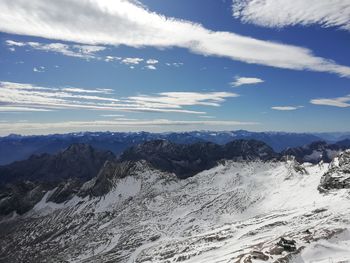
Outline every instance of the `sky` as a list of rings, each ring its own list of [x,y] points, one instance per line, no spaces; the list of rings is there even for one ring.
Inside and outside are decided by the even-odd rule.
[[[202,130],[232,130],[306,132],[350,131],[350,0],[344,0],[150,0],[66,0],[56,1],[34,0],[0,0],[0,136],[11,134],[44,134],[83,131],[149,131],[156,132]]]

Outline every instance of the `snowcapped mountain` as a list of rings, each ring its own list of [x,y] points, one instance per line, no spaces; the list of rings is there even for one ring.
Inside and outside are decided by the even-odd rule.
[[[278,152],[290,147],[302,146],[311,142],[321,140],[321,137],[312,134],[275,132],[252,132],[241,130],[236,131],[225,131],[221,132],[205,131],[201,131],[170,133],[127,132],[88,132],[34,136],[28,136],[12,135],[4,137],[0,137],[0,165],[8,164],[12,162],[25,159],[34,154],[38,154],[47,153],[51,154],[56,153],[66,148],[72,144],[80,143],[81,144],[88,144],[97,149],[111,151],[116,155],[121,154],[125,149],[142,143],[147,141],[158,140],[167,140],[177,144],[191,144],[199,142],[210,142],[223,145],[233,140],[244,139],[252,139],[264,142]]]
[[[28,160],[15,162],[6,166],[0,166],[0,198],[2,198],[0,204],[0,216],[15,211],[20,214],[24,213],[31,209],[45,194],[49,190],[56,189],[54,193],[50,196],[50,201],[63,202],[72,197],[80,188],[83,183],[96,176],[99,171],[106,161],[116,159],[112,152],[104,151],[99,151],[86,144],[74,144],[54,155],[44,154],[31,156]]]
[[[135,161],[142,160],[147,160],[152,166],[161,170],[174,173],[181,178],[186,178],[194,175],[199,172],[214,167],[221,159],[240,160],[271,160],[279,156],[269,146],[262,142],[254,140],[235,140],[224,145],[219,145],[208,142],[203,142],[187,145],[175,144],[165,140],[158,140],[144,143],[127,149],[120,157],[121,160],[131,160]]]
[[[324,141],[315,141],[310,144],[299,147],[291,148],[285,149],[287,150],[282,151],[281,155],[290,155],[295,157],[297,161],[302,163],[305,162],[317,163],[323,161],[328,163],[332,161],[334,157],[338,155],[341,152],[349,148],[350,148],[350,143],[347,139],[343,141],[340,141],[334,144],[330,144]]]
[[[85,182],[76,193],[62,203],[52,201],[52,197],[59,187],[49,190],[31,210],[22,215],[12,213],[0,218],[0,262],[179,262],[348,262],[350,258],[350,210],[348,177],[349,173],[350,151],[343,152],[330,164],[325,163],[313,164],[309,163],[299,164],[293,157],[281,159],[272,158],[220,159],[214,166],[201,171],[190,177],[181,178],[172,170],[160,169],[151,164],[154,157],[169,159],[169,155],[161,155],[170,152],[187,159],[175,145],[157,141],[152,147],[148,144],[131,149],[128,154],[142,153],[147,147],[149,159],[137,158],[106,162],[97,176]],[[7,201],[7,197],[0,196],[0,204]]]

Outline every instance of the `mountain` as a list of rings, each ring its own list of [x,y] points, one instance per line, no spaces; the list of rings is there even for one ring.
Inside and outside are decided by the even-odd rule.
[[[52,155],[48,154],[34,155],[24,161],[20,161],[4,166],[0,166],[0,181],[2,197],[8,199],[0,203],[0,215],[5,215],[13,211],[22,214],[31,209],[48,191],[53,191],[47,200],[57,203],[64,203],[75,195],[81,197],[96,197],[105,195],[115,186],[113,182],[114,178],[122,178],[133,175],[142,162],[155,169],[175,175],[179,180],[194,176],[202,171],[211,169],[226,160],[238,162],[265,161],[271,161],[290,160],[285,156],[292,156],[300,163],[306,162],[317,163],[321,161],[329,162],[331,155],[335,155],[348,145],[346,141],[330,145],[324,142],[315,142],[309,145],[297,148],[291,148],[281,154],[275,153],[273,149],[263,142],[252,140],[235,140],[223,145],[216,144],[209,142],[199,142],[191,144],[178,144],[165,140],[156,140],[145,142],[127,149],[116,159],[112,152],[96,150],[87,144],[74,144],[59,153]],[[300,168],[300,172],[304,171]]]
[[[82,184],[96,176],[106,161],[116,158],[111,152],[103,151],[97,151],[90,146],[85,144],[74,144],[66,149],[54,155],[45,154],[32,156],[28,159],[24,161],[18,161],[6,166],[0,166],[0,197],[2,201],[0,203],[0,215],[5,215],[13,211],[22,214],[33,208],[34,205],[41,200],[48,191],[55,189],[48,200],[58,203],[64,202],[70,199],[73,195],[78,193]]]
[[[0,138],[0,165],[7,164],[12,162],[26,159],[32,155],[45,153],[52,154],[56,153],[70,146],[71,144],[78,143],[88,144],[97,149],[111,151],[116,155],[121,154],[125,149],[147,141],[156,140],[167,140],[179,144],[192,144],[198,142],[210,142],[218,144],[225,144],[233,140],[246,139],[253,139],[265,142],[276,151],[279,152],[289,147],[296,147],[311,143],[311,142],[321,140],[321,138],[312,134],[306,134],[275,132],[251,132],[241,130],[237,131],[218,132],[206,131],[201,131],[174,133],[158,133],[136,132],[132,133],[112,132],[89,132],[35,136],[28,136],[12,135]]]
[[[108,151],[102,151],[96,150],[88,144],[74,144],[54,155],[47,154],[33,155],[25,161],[18,161],[5,166],[0,166],[0,183],[4,184],[9,182],[26,180],[33,181],[41,181],[56,182],[71,178],[76,178],[85,181],[90,179],[96,175],[106,160],[111,160],[115,158],[114,154]]]
[[[177,144],[164,140],[157,140],[148,142],[129,148],[121,155],[120,159],[123,161],[135,161],[146,160],[154,167],[163,171],[174,173],[180,178],[184,179],[204,170],[209,169],[215,166],[217,162],[223,159],[232,160],[270,160],[277,157],[272,148],[265,144],[265,143],[254,140],[235,140],[224,145],[220,145],[208,142],[201,142],[188,145],[181,144]]]
[[[2,192],[6,201],[0,203],[0,215],[5,215],[13,211],[22,214],[31,209],[48,191],[53,190],[47,200],[57,203],[62,203],[68,200],[75,194],[80,197],[93,196],[103,196],[111,190],[114,185],[111,178],[121,178],[132,175],[134,171],[140,162],[146,162],[153,167],[165,172],[173,173],[181,180],[216,166],[218,162],[225,159],[238,161],[247,160],[271,160],[277,156],[271,148],[262,142],[251,140],[237,140],[225,145],[218,145],[213,143],[203,142],[186,145],[173,143],[165,140],[157,140],[143,143],[137,146],[132,147],[124,152],[119,159],[115,159],[111,152],[98,151],[85,144],[74,144],[55,155],[44,154],[31,156],[28,160],[15,162],[9,165],[0,167],[0,185],[10,184],[3,187]],[[83,184],[93,178],[89,183]]]
[[[350,148],[350,139],[345,139],[340,141],[339,141],[335,143],[337,145],[344,148]]]
[[[137,133],[125,133],[95,132],[97,133],[89,132],[83,133],[57,134],[50,135],[32,136],[25,136],[13,135],[0,138],[0,164],[8,164],[15,161],[24,160],[34,154],[36,155],[45,153],[54,154],[68,147],[73,144],[86,144],[90,145],[96,149],[106,151],[110,151],[117,155],[127,148],[134,145],[148,140],[152,140],[153,138],[151,134],[143,132]]]
[[[320,191],[324,191],[338,189],[350,189],[350,150],[347,150],[338,156],[331,162],[329,170],[323,176],[320,183],[319,188]]]
[[[343,140],[350,139],[350,132],[331,132],[327,133],[315,133],[314,135],[322,139],[323,140],[330,142],[335,142]]]
[[[216,132],[202,133],[198,133],[196,137],[206,141],[209,141],[220,144],[224,144],[233,140],[242,139],[248,140],[251,139],[260,141],[264,142],[275,150],[275,151],[280,152],[285,149],[289,147],[293,147],[305,145],[310,143],[314,141],[320,140],[320,137],[309,133],[297,133],[275,132],[253,132],[242,130],[230,132]]]
[[[295,157],[297,161],[302,163],[305,162],[317,163],[321,161],[327,162],[327,163],[331,162],[336,155],[350,147],[350,144],[348,140],[344,140],[334,144],[330,144],[324,141],[317,141],[310,144],[299,147],[293,148],[289,148],[285,150],[280,154],[285,155],[290,155]]]
[[[220,161],[214,166],[185,179],[180,178],[173,173],[155,168],[149,161],[112,160],[105,163],[96,177],[86,182],[64,202],[60,203],[51,200],[57,188],[50,189],[24,216],[13,213],[0,217],[0,262],[77,262],[81,263],[98,262],[205,262],[323,262],[346,262],[350,260],[350,214],[349,189],[333,188],[324,192],[318,190],[328,173],[335,174],[341,171],[344,178],[350,159],[348,153],[340,154],[331,167],[327,164],[300,164],[293,159],[281,160],[265,158],[270,151],[264,143],[252,141],[243,141],[231,145],[219,146],[212,144],[196,144],[193,149],[211,149],[210,153],[224,152],[234,157],[237,149],[243,150],[246,157]],[[203,157],[204,153],[181,149],[166,140],[143,144],[130,150],[130,154],[142,154],[145,150],[152,158],[156,157],[166,161],[168,156],[182,157],[181,151]],[[0,204],[7,201],[7,197],[0,197]],[[255,159],[258,155],[265,160]]]

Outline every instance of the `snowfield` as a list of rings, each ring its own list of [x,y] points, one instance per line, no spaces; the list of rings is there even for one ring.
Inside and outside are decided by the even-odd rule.
[[[328,164],[311,165],[307,163],[300,165],[293,160],[283,162],[240,162],[224,161],[215,167],[184,180],[177,179],[174,175],[161,172],[150,167],[144,162],[139,162],[137,175],[115,180],[113,190],[103,197],[97,198],[84,198],[75,197],[64,204],[46,203],[50,192],[26,215],[4,219],[0,224],[0,262],[129,262],[266,262],[350,262],[350,209],[349,190],[343,189],[320,193],[318,187],[322,176],[329,168]],[[277,244],[281,237],[295,241],[296,251],[283,250]]]

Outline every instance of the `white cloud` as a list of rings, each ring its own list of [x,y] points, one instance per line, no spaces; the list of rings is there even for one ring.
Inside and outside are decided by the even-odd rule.
[[[160,62],[158,60],[154,59],[149,59],[145,62],[148,64],[157,64]]]
[[[137,65],[144,60],[143,58],[139,58],[135,57],[136,58],[123,58],[121,61],[121,63],[128,65]]]
[[[45,112],[52,111],[48,109],[36,108],[24,107],[8,106],[0,106],[0,112]]]
[[[199,116],[200,118],[211,119],[215,119],[215,117],[214,116],[210,116],[204,115],[206,116]]]
[[[10,40],[5,41],[7,46],[14,47],[28,47],[37,50],[48,52],[58,53],[67,56],[76,57],[86,59],[97,59],[96,53],[105,50],[106,48],[102,46],[88,45],[71,45],[60,43],[48,43],[50,44],[35,42],[18,42]]]
[[[153,65],[146,65],[145,68],[152,70],[156,70],[157,68]]]
[[[78,88],[69,87],[65,88],[61,88],[62,91],[64,91],[78,93],[89,93],[106,94],[110,94],[114,91],[111,89],[86,89]]]
[[[6,45],[11,46],[19,46],[17,47],[25,46],[25,43],[15,41],[9,40],[7,40],[5,41]]]
[[[164,92],[158,94],[155,96],[135,96],[129,97],[129,100],[133,102],[144,106],[155,105],[159,107],[165,108],[169,107],[174,108],[178,108],[182,106],[191,106],[196,105],[209,106],[213,106],[217,107],[226,100],[226,98],[234,97],[238,97],[239,95],[234,93],[226,92],[209,92],[205,93],[195,92]]]
[[[259,78],[249,77],[235,77],[235,81],[234,81],[230,83],[233,87],[237,87],[242,85],[257,84],[262,83],[265,81]]]
[[[170,67],[172,66],[176,67],[180,67],[184,65],[184,63],[180,62],[176,62],[170,63],[169,62],[165,63],[165,64]]]
[[[53,87],[42,87],[29,84],[25,84],[9,82],[0,82],[1,93],[0,94],[0,108],[13,107],[19,107],[40,109],[47,110],[58,110],[67,109],[116,111],[133,112],[175,113],[182,113],[203,115],[207,113],[201,111],[197,111],[184,108],[186,106],[214,106],[218,107],[227,98],[239,96],[237,94],[225,92],[211,92],[207,93],[195,92],[167,92],[161,93],[151,96],[144,95],[119,98],[114,97],[110,89],[86,89],[70,87],[57,88]]]
[[[207,56],[214,56],[225,57],[239,61],[281,68],[335,73],[341,76],[350,76],[350,67],[336,64],[334,61],[315,56],[312,51],[306,48],[256,39],[229,32],[211,31],[198,24],[188,21],[173,18],[169,18],[151,11],[131,0],[65,0],[59,1],[33,0],[29,1],[17,0],[1,0],[0,5],[0,31],[14,34],[27,35],[74,42],[92,45],[125,45],[135,47],[147,46],[162,47],[177,47],[186,48],[195,53]]]
[[[271,109],[281,111],[292,111],[303,108],[305,106],[273,106],[275,107],[271,107]]]
[[[35,67],[34,66],[33,71],[39,73],[45,72],[45,67],[44,66],[38,66],[40,67]]]
[[[350,107],[350,94],[343,97],[333,98],[325,98],[313,99],[309,102],[312,104],[319,105],[331,106],[343,108]]]
[[[106,62],[112,62],[122,60],[122,58],[120,57],[110,56],[106,56],[104,60]]]
[[[243,21],[269,27],[278,27],[278,28],[291,25],[307,25],[318,24],[324,27],[336,27],[350,31],[350,0],[284,0],[233,0],[233,13],[234,17],[239,18]]]
[[[104,117],[109,117],[107,118],[112,117],[123,117],[126,115],[118,114],[104,114],[99,116]]]

